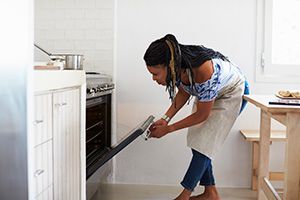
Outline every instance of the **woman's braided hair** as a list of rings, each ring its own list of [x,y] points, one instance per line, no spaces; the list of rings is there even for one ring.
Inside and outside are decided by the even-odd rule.
[[[198,67],[208,60],[216,58],[220,58],[224,60],[229,61],[225,56],[218,52],[200,45],[185,45],[179,44],[175,36],[171,34],[167,34],[167,35],[151,43],[144,55],[144,59],[147,66],[152,66],[163,65],[167,67],[166,88],[169,94],[171,100],[173,103],[176,93],[176,86],[179,86],[181,79],[181,69],[189,70],[191,75],[191,84],[193,87],[195,83],[192,68]]]

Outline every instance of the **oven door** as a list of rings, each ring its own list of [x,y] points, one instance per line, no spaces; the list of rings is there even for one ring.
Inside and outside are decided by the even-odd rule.
[[[115,145],[108,149],[98,158],[96,162],[95,162],[87,168],[87,178],[88,178],[98,169],[117,154],[128,145],[135,140],[135,139],[143,134],[153,122],[154,121],[154,117],[151,115],[137,126],[137,127],[128,133],[126,137]]]

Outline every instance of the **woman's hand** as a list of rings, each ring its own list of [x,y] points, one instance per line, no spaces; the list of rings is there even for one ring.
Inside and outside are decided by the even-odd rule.
[[[170,127],[171,126],[165,125],[159,125],[161,126],[156,126],[151,129],[153,130],[150,130],[151,134],[150,132],[150,137],[156,138],[160,138],[171,132]]]
[[[150,136],[148,137],[160,138],[169,133],[172,132],[171,126],[168,126],[168,122],[167,121],[163,119],[160,119],[158,120],[151,125],[149,129],[150,132]]]
[[[167,124],[168,124],[166,120],[162,119],[160,119],[158,120],[152,124],[149,128],[150,132],[151,132],[156,128],[154,127],[161,126],[167,126]]]

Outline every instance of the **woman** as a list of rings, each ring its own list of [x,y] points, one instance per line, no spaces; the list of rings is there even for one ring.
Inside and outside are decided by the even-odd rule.
[[[228,58],[218,52],[203,46],[187,45],[183,45],[178,43],[174,35],[169,34],[151,43],[145,53],[144,58],[148,71],[152,74],[153,80],[167,88],[172,104],[161,118],[150,126],[150,137],[159,138],[177,130],[189,127],[187,137],[187,144],[192,150],[193,156],[189,167],[181,183],[184,188],[176,200],[186,200],[190,199],[197,200],[216,200],[220,199],[215,184],[212,168],[211,160],[222,145],[240,112],[246,104],[242,99],[243,94],[248,92],[248,86],[245,78],[237,66],[233,65]],[[174,116],[192,96],[196,97],[194,102],[192,114],[183,119],[172,124],[168,124]],[[197,196],[189,197],[199,181],[205,188],[204,192]]]

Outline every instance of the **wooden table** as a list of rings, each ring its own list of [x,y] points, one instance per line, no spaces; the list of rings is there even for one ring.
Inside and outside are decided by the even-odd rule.
[[[280,198],[272,186],[269,181],[269,151],[271,124],[271,118],[276,120],[285,125],[287,129],[286,131],[287,137],[286,144],[284,170],[284,190],[283,199],[288,200],[300,200],[300,188],[299,190],[300,182],[300,106],[280,105],[270,105],[269,101],[277,97],[273,95],[245,95],[244,99],[261,109],[260,122],[260,139],[259,162],[258,187],[258,200],[264,200],[266,195],[270,199],[280,199]]]

